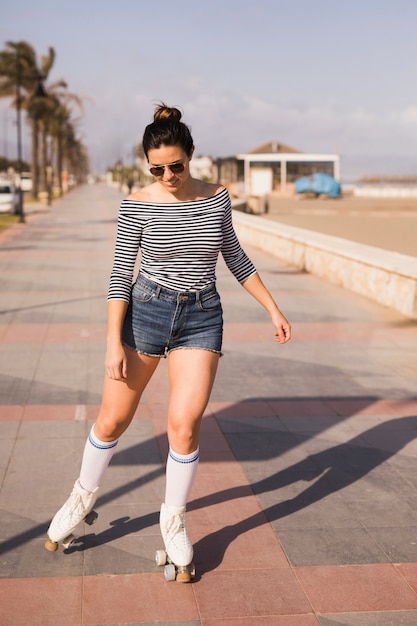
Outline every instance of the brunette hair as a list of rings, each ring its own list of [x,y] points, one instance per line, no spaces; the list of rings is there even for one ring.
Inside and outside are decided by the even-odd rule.
[[[160,148],[162,145],[169,146],[180,146],[189,157],[193,148],[193,141],[189,127],[181,121],[182,113],[177,107],[169,107],[161,102],[157,107],[154,114],[154,121],[146,127],[143,135],[142,144],[145,155],[147,159],[149,150]]]

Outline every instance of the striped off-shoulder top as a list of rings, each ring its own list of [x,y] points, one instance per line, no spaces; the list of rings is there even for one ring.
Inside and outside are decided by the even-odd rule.
[[[242,248],[233,229],[231,202],[227,190],[223,189],[218,194],[205,199],[186,202],[164,203],[144,202],[126,199],[122,201],[119,212],[114,261],[110,279],[108,299],[129,301],[136,261],[140,251],[140,274],[164,287],[179,291],[203,289],[216,280],[216,265],[220,251],[227,266],[239,282],[243,282],[257,271]]]

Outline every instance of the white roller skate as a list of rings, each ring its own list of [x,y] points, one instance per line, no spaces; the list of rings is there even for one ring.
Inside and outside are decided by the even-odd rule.
[[[157,550],[155,559],[157,565],[165,565],[165,577],[166,581],[189,582],[195,577],[195,568],[192,562],[193,556],[193,547],[187,533],[185,522],[185,507],[181,507],[167,506],[162,503],[160,515],[160,525],[162,537],[165,545],[165,550]]]
[[[83,533],[83,522],[92,525],[99,515],[93,509],[97,496],[98,487],[92,492],[86,491],[77,480],[70,496],[63,506],[59,509],[52,520],[47,532],[49,538],[45,544],[45,548],[50,551],[56,551],[58,547],[58,543],[62,541],[63,547],[68,548],[71,543],[79,536]]]

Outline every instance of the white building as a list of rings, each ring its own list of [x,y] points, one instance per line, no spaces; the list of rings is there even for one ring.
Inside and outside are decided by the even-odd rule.
[[[304,153],[277,142],[268,142],[249,152],[237,156],[238,161],[243,162],[243,188],[240,193],[249,196],[260,196],[268,194],[273,191],[278,191],[285,195],[291,190],[296,179],[318,172],[323,172],[331,175],[340,182],[340,157],[336,154],[314,154]]]

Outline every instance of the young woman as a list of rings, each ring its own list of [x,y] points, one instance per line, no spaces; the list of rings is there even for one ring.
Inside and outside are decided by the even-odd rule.
[[[108,329],[102,402],[98,417],[86,442],[80,475],[68,500],[54,517],[48,530],[50,549],[56,549],[57,543],[72,533],[94,505],[98,489],[119,439],[132,420],[143,392],[162,357],[167,357],[170,388],[167,431],[169,443],[169,453],[166,468],[166,491],[160,514],[161,532],[169,559],[178,566],[185,567],[192,562],[193,550],[185,525],[185,509],[198,466],[200,423],[212,389],[221,352],[223,322],[220,298],[216,288],[215,270],[219,252],[238,281],[269,312],[277,343],[286,343],[290,338],[290,325],[278,308],[238,241],[233,228],[230,198],[226,189],[220,185],[203,182],[189,175],[194,146],[189,128],[181,120],[181,111],[162,104],[156,108],[153,122],[146,127],[142,143],[155,182],[130,195],[121,203],[113,269],[111,274],[108,301]],[[141,252],[140,272],[132,287],[133,272],[139,248]]]

